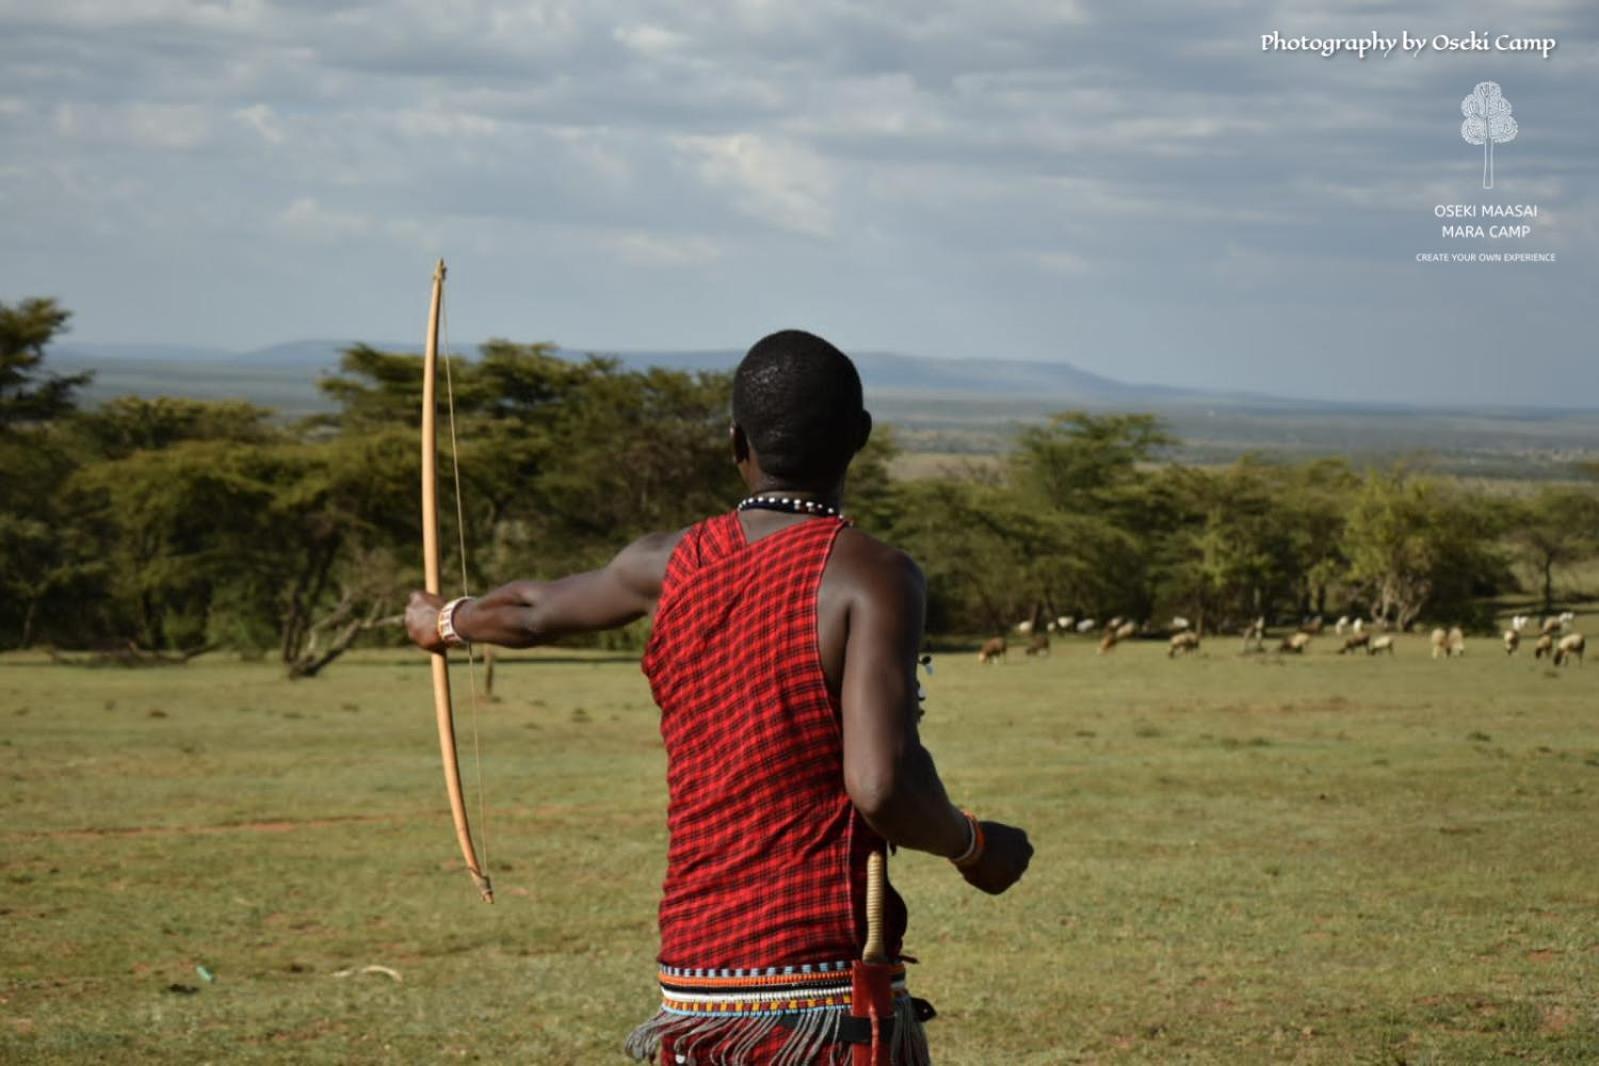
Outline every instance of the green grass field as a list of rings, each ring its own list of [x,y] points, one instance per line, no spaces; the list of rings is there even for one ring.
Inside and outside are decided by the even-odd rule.
[[[967,888],[943,861],[909,853],[892,873],[912,907],[913,988],[941,1009],[929,1032],[941,1064],[1121,1062],[1457,1063],[1599,1061],[1599,663],[1558,672],[1475,639],[1464,660],[1432,662],[1421,638],[1404,638],[1394,659],[1342,658],[1324,638],[1303,659],[1237,655],[1236,640],[1209,642],[1200,657],[1170,662],[1153,642],[1096,656],[1087,642],[1058,643],[1054,657],[980,668],[969,653],[938,658],[924,732],[959,803],[1030,829],[1038,849],[1033,870],[1009,896],[988,899]],[[0,1062],[429,1062],[620,1063],[623,1035],[652,1010],[655,897],[664,859],[663,760],[647,688],[634,663],[573,653],[505,664],[479,727],[497,905],[483,906],[460,867],[440,785],[427,674],[421,656],[371,652],[339,663],[321,680],[288,684],[270,666],[204,659],[183,667],[126,672],[0,658],[0,804]]]

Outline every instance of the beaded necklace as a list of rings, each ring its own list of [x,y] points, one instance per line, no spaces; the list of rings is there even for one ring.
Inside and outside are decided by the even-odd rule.
[[[806,515],[817,515],[827,517],[842,517],[841,510],[816,501],[795,497],[783,497],[752,495],[740,501],[736,506],[737,511],[756,510],[767,510]]]

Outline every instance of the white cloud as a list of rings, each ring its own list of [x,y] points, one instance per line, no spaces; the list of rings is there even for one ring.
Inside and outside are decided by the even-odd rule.
[[[295,200],[276,217],[281,227],[297,237],[330,242],[342,238],[367,235],[376,228],[375,220],[365,213],[344,211],[323,207],[315,197],[302,197]]]
[[[395,116],[395,124],[402,133],[416,138],[477,138],[494,136],[501,131],[501,123],[491,117],[460,110],[435,102],[420,108],[410,108],[399,111]]]
[[[782,230],[822,238],[832,234],[834,215],[831,202],[835,184],[828,162],[799,144],[748,133],[719,136],[696,136],[676,138],[674,144],[690,161],[699,178],[712,188],[732,191],[734,205],[745,214]]]
[[[705,236],[668,234],[634,231],[614,235],[605,241],[621,261],[630,265],[648,267],[676,267],[707,264],[720,259],[723,253],[719,243]]]
[[[646,56],[659,56],[679,50],[689,41],[686,35],[656,24],[641,23],[617,27],[613,35],[616,40],[631,50]]]
[[[1072,276],[1084,276],[1090,274],[1095,268],[1095,261],[1062,249],[1032,253],[1027,256],[1036,265],[1047,272]]]
[[[264,0],[213,0],[209,2],[190,0],[52,0],[47,4],[34,3],[29,0],[13,0],[0,4],[0,18],[25,18],[54,26],[99,30],[145,25],[246,29],[259,25],[271,6]]]
[[[202,105],[141,102],[104,106],[96,103],[61,103],[54,112],[54,127],[61,137],[97,143],[119,144],[144,149],[165,151],[194,149],[209,140],[212,130],[211,113]]]
[[[254,131],[267,143],[275,146],[283,143],[285,136],[283,128],[271,107],[263,103],[259,103],[233,111],[233,117]]]

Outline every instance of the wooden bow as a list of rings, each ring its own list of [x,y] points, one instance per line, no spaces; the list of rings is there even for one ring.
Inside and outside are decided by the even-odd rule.
[[[446,267],[441,258],[434,273],[424,356],[421,427],[421,510],[425,591],[436,596],[442,593],[436,483],[437,473],[436,436],[437,371],[439,330]],[[479,862],[474,846],[461,784],[454,725],[447,652],[432,654],[432,683],[443,769],[455,830],[465,863],[485,902],[494,901],[492,884]]]

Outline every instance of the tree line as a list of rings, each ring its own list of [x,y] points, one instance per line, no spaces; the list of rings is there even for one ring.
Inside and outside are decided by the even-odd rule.
[[[421,388],[421,357],[358,345],[343,352],[339,372],[321,381],[336,411],[289,424],[250,402],[124,397],[90,408],[79,401],[88,376],[50,373],[47,346],[68,325],[69,312],[45,298],[0,308],[0,648],[88,649],[129,662],[180,660],[218,647],[278,659],[290,676],[313,676],[358,641],[396,642],[403,593],[420,584],[417,427]],[[1173,441],[1152,415],[1069,412],[1021,430],[1003,463],[927,479],[892,478],[893,436],[884,426],[852,469],[848,508],[862,527],[906,548],[927,572],[931,632],[996,632],[1023,618],[1067,614],[1148,618],[1180,612],[1207,630],[1336,610],[1408,626],[1423,618],[1488,625],[1488,599],[1515,587],[1514,563],[1539,576],[1536,591],[1550,610],[1561,572],[1599,553],[1599,494],[1587,485],[1552,486],[1525,497],[1495,495],[1415,469],[1358,470],[1338,459],[1284,465],[1249,456],[1223,468],[1182,466],[1164,458]],[[494,340],[452,367],[466,579],[474,590],[514,577],[548,577],[600,564],[634,535],[686,524],[728,507],[742,492],[728,456],[729,375],[625,368],[606,358],[563,361],[546,345]],[[445,502],[446,554],[454,556],[456,508]],[[638,643],[640,627],[607,640]]]

